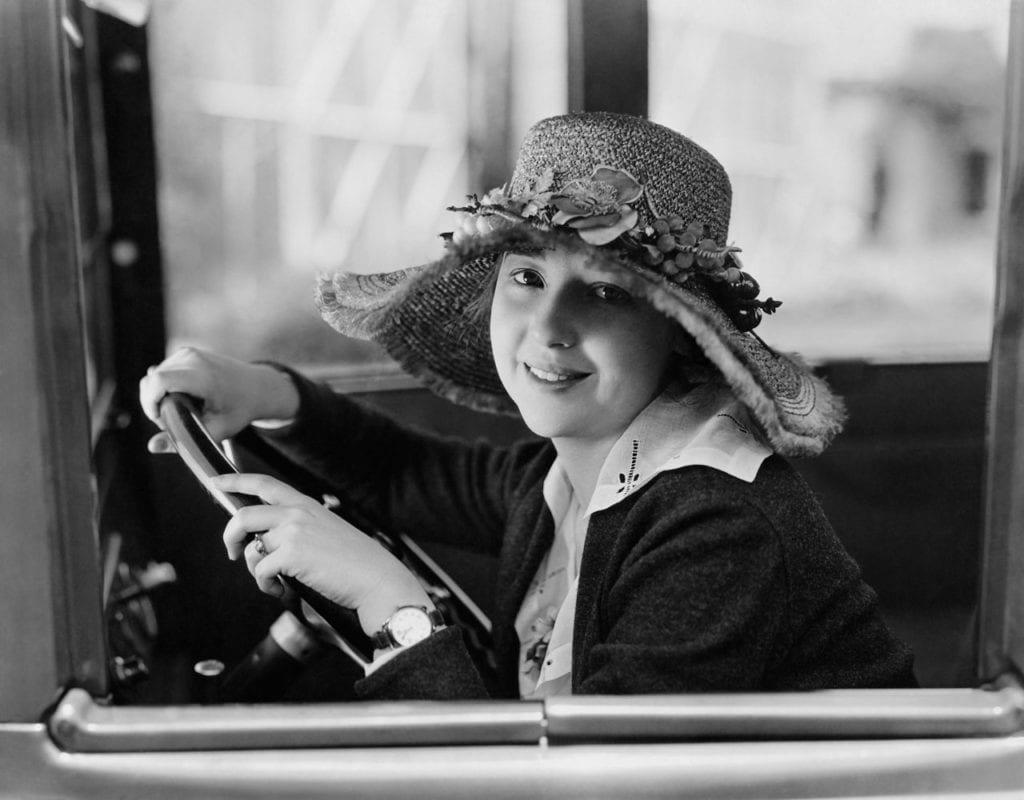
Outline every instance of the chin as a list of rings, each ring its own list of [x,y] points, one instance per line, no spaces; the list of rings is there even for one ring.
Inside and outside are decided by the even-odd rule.
[[[535,435],[550,439],[574,439],[578,440],[599,438],[603,438],[607,431],[598,428],[594,422],[578,414],[562,415],[548,412],[544,413],[523,414],[522,418],[527,426]]]
[[[566,419],[561,414],[553,413],[549,410],[533,409],[528,407],[519,406],[520,414],[527,427],[536,435],[548,438],[557,438],[576,435],[579,425],[578,418]]]

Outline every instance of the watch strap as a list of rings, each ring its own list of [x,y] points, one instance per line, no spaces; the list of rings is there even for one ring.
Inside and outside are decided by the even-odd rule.
[[[389,626],[391,619],[390,617],[383,624],[380,630],[377,631],[370,637],[375,650],[386,650],[401,646],[395,640],[390,631]],[[445,620],[441,612],[436,609],[427,609],[421,606],[416,606],[426,613],[431,623],[431,634],[441,628],[446,626]],[[396,612],[401,609],[396,609]]]

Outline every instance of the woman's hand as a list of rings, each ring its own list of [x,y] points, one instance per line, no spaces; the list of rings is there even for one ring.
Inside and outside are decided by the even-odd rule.
[[[283,590],[278,575],[290,576],[336,603],[357,612],[363,630],[371,636],[400,605],[433,606],[417,578],[394,556],[377,542],[312,498],[270,476],[251,474],[221,475],[214,479],[215,486],[222,491],[258,496],[266,505],[244,507],[235,514],[226,526],[223,537],[229,557],[233,560],[243,556],[260,589],[269,594],[280,595]],[[257,550],[253,536],[260,532],[265,555]]]
[[[290,378],[282,372],[268,365],[250,363],[187,346],[176,351],[159,365],[151,368],[140,382],[140,400],[143,410],[150,419],[159,424],[159,403],[168,392],[182,392],[199,398],[203,404],[201,412],[202,421],[214,439],[220,441],[233,435],[254,421],[264,419],[290,419],[297,413],[299,402],[298,393]],[[158,435],[151,444],[151,450],[165,450],[165,437]]]

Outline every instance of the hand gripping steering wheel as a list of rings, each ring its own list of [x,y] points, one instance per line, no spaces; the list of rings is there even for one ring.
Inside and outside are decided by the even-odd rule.
[[[349,509],[344,509],[344,516],[395,554],[419,580],[436,606],[450,623],[461,626],[471,655],[487,681],[494,673],[490,620],[472,600],[420,546],[403,534],[393,537],[383,533]],[[168,393],[159,405],[160,418],[180,457],[203,487],[226,512],[232,515],[242,507],[262,504],[253,496],[220,491],[210,483],[213,476],[240,471],[209,434],[200,419],[195,398],[183,393]],[[315,632],[319,638],[336,647],[362,667],[372,659],[372,644],[361,628],[355,613],[342,607],[291,577],[279,576],[286,590],[283,600],[288,610]],[[304,493],[331,499],[324,504],[336,509],[337,503],[328,486],[320,479],[276,450],[249,428],[235,436],[229,445],[250,454]]]
[[[180,457],[200,483],[221,507],[231,516],[243,507],[262,504],[258,498],[248,495],[221,491],[213,486],[210,479],[218,475],[239,471],[210,435],[200,420],[194,398],[183,393],[169,393],[161,402],[159,409],[161,420]],[[354,613],[342,607],[291,577],[281,575],[280,579],[285,588],[282,602],[296,617],[317,633],[318,637],[335,646],[359,664],[364,665],[372,659],[372,646],[362,630]]]

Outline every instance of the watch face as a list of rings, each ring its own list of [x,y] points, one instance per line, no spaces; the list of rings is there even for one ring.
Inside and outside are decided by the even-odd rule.
[[[431,634],[433,626],[426,611],[416,607],[404,607],[397,610],[388,621],[388,629],[391,635],[400,646],[406,646],[423,640]]]

